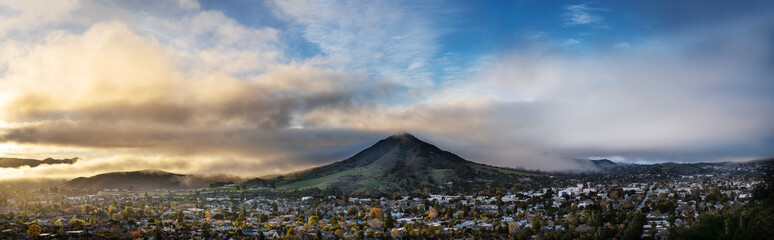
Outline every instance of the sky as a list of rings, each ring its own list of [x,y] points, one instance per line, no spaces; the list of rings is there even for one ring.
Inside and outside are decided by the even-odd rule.
[[[83,158],[73,165],[47,165],[34,168],[0,169],[0,178],[70,178],[107,172],[152,169],[198,174],[227,174],[250,177],[292,172],[344,159],[394,133],[405,131],[472,161],[506,167],[553,171],[585,169],[572,159],[607,159],[630,163],[737,161],[774,157],[774,4],[770,1],[684,1],[322,1],[172,0],[166,1],[0,0],[0,157],[33,158]]]

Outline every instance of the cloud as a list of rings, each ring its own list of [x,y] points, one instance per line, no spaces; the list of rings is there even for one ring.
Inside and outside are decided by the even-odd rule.
[[[290,126],[293,112],[334,105],[349,106],[358,91],[369,91],[365,84],[357,84],[365,78],[355,73],[345,73],[300,65],[289,65],[277,66],[266,72],[246,79],[238,79],[216,72],[201,76],[194,76],[173,63],[180,61],[171,54],[167,54],[162,45],[136,35],[123,24],[113,22],[96,25],[82,35],[71,35],[59,37],[35,48],[25,57],[19,58],[11,64],[4,78],[4,87],[17,93],[15,99],[6,106],[5,117],[13,121],[30,121],[53,124],[87,122],[91,125],[102,123],[147,126],[152,130],[158,125],[192,126],[255,127],[266,129],[276,129]],[[7,136],[23,136],[17,130]],[[74,56],[78,56],[79,61],[67,61]]]
[[[432,18],[439,11],[437,6],[424,6],[416,3],[412,9],[397,1],[348,2],[344,1],[274,1],[276,15],[291,22],[307,41],[319,47],[322,54],[335,67],[346,70],[366,69],[378,79],[383,79],[414,87],[431,85],[432,81],[430,73],[426,66],[431,62],[439,47],[436,39],[445,31],[433,23]]]
[[[635,161],[709,161],[725,159],[751,159],[774,155],[770,147],[774,131],[770,123],[774,118],[774,98],[765,92],[774,90],[770,77],[771,69],[759,63],[772,55],[770,35],[760,28],[771,29],[770,20],[746,19],[719,29],[706,29],[695,32],[663,36],[654,43],[634,46],[624,55],[614,49],[596,52],[593,56],[565,53],[558,49],[543,49],[517,50],[490,60],[475,77],[450,83],[428,94],[428,101],[409,106],[319,112],[314,111],[306,115],[305,122],[313,126],[334,126],[386,132],[400,130],[416,131],[469,159],[500,164],[504,166],[561,170],[582,167],[561,159],[616,155]],[[696,46],[712,46],[713,51],[699,51]],[[729,31],[737,34],[720,34]]]
[[[220,13],[204,11],[186,14],[180,21],[153,17],[94,23],[82,32],[51,30],[43,40],[23,43],[12,40],[1,42],[13,54],[1,54],[5,68],[0,76],[0,98],[2,125],[0,131],[0,142],[24,145],[48,146],[54,149],[68,147],[90,150],[78,152],[89,155],[107,149],[117,152],[128,151],[124,157],[131,155],[162,159],[189,157],[203,161],[214,161],[209,169],[243,168],[238,174],[256,176],[318,164],[331,158],[314,159],[294,157],[312,149],[330,146],[334,140],[322,138],[317,142],[310,142],[309,138],[289,136],[298,135],[311,137],[319,132],[287,133],[299,123],[295,119],[306,112],[324,108],[347,108],[368,103],[373,98],[389,93],[392,84],[371,80],[361,71],[342,71],[320,67],[314,63],[284,63],[280,61],[282,45],[277,44],[276,31],[269,28],[255,29],[242,26]],[[191,165],[149,164],[145,160],[120,167],[106,165],[101,171],[154,168],[187,172],[206,172],[207,168],[196,168]],[[157,22],[157,29],[173,29],[177,26],[195,23],[188,31],[162,31],[165,35],[155,35],[156,31],[135,27]],[[219,164],[215,159],[232,158],[232,164]],[[343,140],[335,146],[346,147],[353,140]],[[364,132],[352,135],[361,142]],[[115,159],[111,156],[99,155],[96,159]],[[97,167],[71,172],[97,171]],[[140,21],[137,25],[128,25],[124,21]]]
[[[564,7],[564,11],[563,16],[564,26],[572,26],[579,25],[596,24],[601,22],[605,19],[595,12],[603,11],[607,11],[607,9],[599,8],[594,8],[587,6],[590,4],[586,3],[585,4],[569,5]]]
[[[0,3],[0,38],[5,37],[10,32],[25,34],[27,33],[26,29],[34,29],[51,25],[60,25],[68,23],[71,18],[73,11],[79,7],[79,1],[75,0],[67,0],[51,2],[47,1],[31,0],[13,0]]]
[[[581,41],[576,39],[571,38],[569,39],[568,39],[561,44],[563,46],[572,46],[577,45],[581,43]]]

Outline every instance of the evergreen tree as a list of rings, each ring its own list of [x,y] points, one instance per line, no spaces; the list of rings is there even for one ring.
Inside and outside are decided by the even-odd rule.
[[[385,212],[384,217],[384,224],[385,228],[390,229],[394,227],[394,219],[391,214],[391,210],[390,212],[389,210]]]

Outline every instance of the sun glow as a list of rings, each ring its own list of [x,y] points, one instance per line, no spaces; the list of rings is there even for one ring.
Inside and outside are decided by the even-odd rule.
[[[3,143],[1,144],[0,145],[0,157],[4,157],[11,154],[11,152],[18,147],[16,144],[10,143]]]

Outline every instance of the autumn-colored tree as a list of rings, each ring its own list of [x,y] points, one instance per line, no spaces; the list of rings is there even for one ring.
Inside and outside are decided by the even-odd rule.
[[[437,209],[438,208],[431,208],[428,212],[428,218],[429,218],[433,219],[438,217],[439,213]]]
[[[508,230],[510,234],[515,234],[517,233],[519,229],[519,225],[518,222],[514,221],[511,221],[508,225]]]
[[[76,229],[80,229],[84,225],[85,221],[80,219],[71,219],[68,223],[70,228]]]
[[[373,207],[375,208],[371,208],[369,212],[369,219],[382,219],[384,216],[384,212],[381,208],[377,208]]]
[[[396,228],[392,228],[391,233],[390,232],[391,237],[400,239],[401,238],[404,236],[404,232]]]
[[[365,238],[364,232],[361,230],[356,230],[354,233],[353,237],[357,239],[361,239]]]
[[[40,226],[39,226],[37,222],[34,222],[29,225],[28,224],[27,234],[34,238],[38,237],[41,233],[42,230]]]
[[[135,231],[132,234],[132,238],[134,239],[143,237],[142,236],[142,235],[139,231]]]
[[[81,210],[83,214],[89,214],[87,213],[91,210],[90,209],[88,205],[81,205]]]
[[[377,218],[373,218],[373,219],[368,220],[368,225],[372,228],[377,229],[381,229],[384,225],[383,221],[382,220]]]
[[[108,208],[107,213],[108,211],[108,215],[112,215],[113,213],[114,211],[115,213],[116,207],[112,205],[111,204]]]
[[[318,216],[312,216],[308,218],[308,224],[311,225],[317,225],[319,224],[319,220],[320,220]]]
[[[245,215],[242,213],[240,213],[236,219],[235,219],[233,224],[234,224],[235,227],[240,229],[244,227],[246,225],[245,221],[246,221]]]

